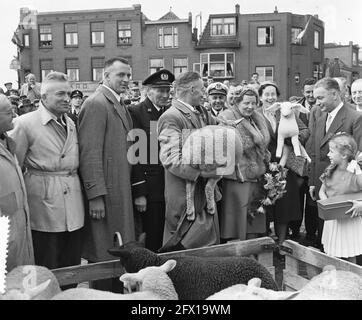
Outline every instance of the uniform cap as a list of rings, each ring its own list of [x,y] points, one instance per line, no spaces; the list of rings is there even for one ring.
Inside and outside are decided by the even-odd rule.
[[[70,97],[71,99],[75,97],[79,97],[83,98],[83,93],[79,90],[75,90],[71,92]]]
[[[224,95],[226,96],[228,92],[228,87],[223,84],[219,82],[216,82],[211,84],[207,87],[206,91],[208,95],[212,95],[219,94]]]
[[[163,69],[161,70],[156,72],[152,74],[141,83],[146,86],[146,85],[154,87],[170,87],[174,80],[175,80],[175,76],[169,71],[167,69]]]

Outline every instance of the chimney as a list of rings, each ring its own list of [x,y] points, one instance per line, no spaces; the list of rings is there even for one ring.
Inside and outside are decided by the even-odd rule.
[[[192,38],[193,41],[197,42],[198,38],[198,30],[195,26],[193,29]]]
[[[349,46],[353,46],[353,41],[349,41]]]
[[[319,19],[319,15],[318,14],[314,14],[316,15],[313,15],[315,19]]]
[[[133,7],[135,11],[141,11],[141,4],[134,4]]]
[[[278,9],[276,5],[275,7],[274,14],[278,14]]]
[[[192,13],[190,12],[189,11],[188,16],[189,24],[193,25],[192,24]]]
[[[240,5],[238,4],[235,5],[235,10],[236,14],[240,14]]]

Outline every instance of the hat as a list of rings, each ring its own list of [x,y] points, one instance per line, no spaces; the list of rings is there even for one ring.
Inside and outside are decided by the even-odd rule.
[[[167,69],[163,69],[161,70],[156,72],[152,74],[142,82],[142,85],[148,85],[154,87],[170,87],[172,83],[175,79],[174,75],[169,71]]]
[[[23,99],[18,107],[19,108],[25,107],[28,106],[32,107],[31,106],[33,105],[30,99],[26,98],[24,99]]]
[[[262,83],[261,84],[258,90],[259,96],[261,97],[263,92],[266,87],[271,86],[275,87],[278,98],[280,95],[280,90],[275,82],[270,81],[266,81]]]
[[[9,90],[11,95],[15,95],[19,96],[19,94],[18,90],[14,89],[10,89],[12,90]]]
[[[223,84],[219,82],[216,82],[211,84],[207,87],[206,91],[208,95],[214,95],[218,94],[220,95],[224,95],[226,96],[228,92],[228,87]]]
[[[83,98],[83,93],[79,90],[75,90],[71,92],[70,97],[71,99],[75,97],[78,97]]]
[[[6,86],[7,85],[12,85],[12,82],[6,82],[4,85]]]

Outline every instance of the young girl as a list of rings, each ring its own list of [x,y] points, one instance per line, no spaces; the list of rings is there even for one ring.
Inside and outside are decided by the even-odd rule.
[[[322,200],[339,195],[357,192],[362,190],[362,172],[357,163],[354,170],[350,170],[352,160],[354,160],[357,152],[357,145],[353,137],[345,133],[338,133],[329,141],[329,151],[328,156],[330,160],[331,164],[320,178],[323,183],[318,196]],[[362,254],[362,218],[360,214],[357,210],[349,210],[348,213],[352,212],[349,218],[325,221],[322,237],[322,243],[324,247],[324,251],[329,255],[345,259],[356,264],[356,256]]]

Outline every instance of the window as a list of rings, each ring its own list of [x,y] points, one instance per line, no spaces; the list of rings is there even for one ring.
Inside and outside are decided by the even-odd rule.
[[[354,65],[358,65],[358,56],[357,52],[353,52],[352,55],[352,64]]]
[[[173,72],[176,78],[179,74],[189,71],[188,70],[188,58],[174,58],[173,61]]]
[[[201,73],[202,77],[206,77],[210,76],[215,78],[219,78],[234,77],[234,64],[235,58],[234,53],[204,53],[200,55],[201,69]]]
[[[236,31],[236,19],[232,17],[233,18],[213,18],[211,21],[211,35],[215,36],[216,35],[224,35],[231,36],[236,34],[235,29]]]
[[[103,78],[104,64],[104,59],[103,57],[101,58],[92,58],[91,62],[92,68],[92,80],[96,82],[100,82]]]
[[[320,49],[320,32],[318,31],[314,31],[314,48],[316,49]]]
[[[64,24],[65,40],[65,46],[78,46],[78,30],[76,22],[71,24]]]
[[[40,65],[41,81],[43,81],[48,74],[53,71],[53,60],[51,59],[43,59],[45,60],[40,60]]]
[[[149,60],[149,73],[152,74],[164,68],[164,62],[163,58],[153,58]]]
[[[195,72],[199,72],[197,73],[201,74],[201,69],[200,71],[201,67],[201,64],[199,63],[194,63],[193,66],[193,71]]]
[[[270,66],[262,66],[260,67],[256,67],[255,72],[259,74],[259,82],[270,81],[274,81],[274,67]]]
[[[274,36],[273,33],[274,28],[272,27],[258,27],[257,30],[258,36],[258,40],[257,44],[260,46],[268,45],[272,45],[274,44],[273,37]]]
[[[39,25],[39,46],[42,47],[52,47],[52,34],[51,25]]]
[[[313,77],[317,80],[319,80],[323,78],[323,72],[321,64],[317,63],[314,63],[313,68]]]
[[[95,22],[91,23],[91,44],[94,45],[104,45],[104,22]]]
[[[67,59],[65,60],[66,68],[66,72],[69,81],[79,81],[79,60],[77,59]]]
[[[118,44],[131,44],[131,24],[130,22],[122,21],[118,21]]]
[[[303,29],[298,27],[292,27],[291,32],[291,43],[294,44],[301,44],[301,40],[297,39],[298,35],[302,32]]]
[[[23,37],[23,41],[24,47],[30,47],[30,35],[28,34],[24,34]]]
[[[178,47],[178,27],[169,26],[165,27],[159,28],[158,33],[158,42],[159,48],[174,48]]]

